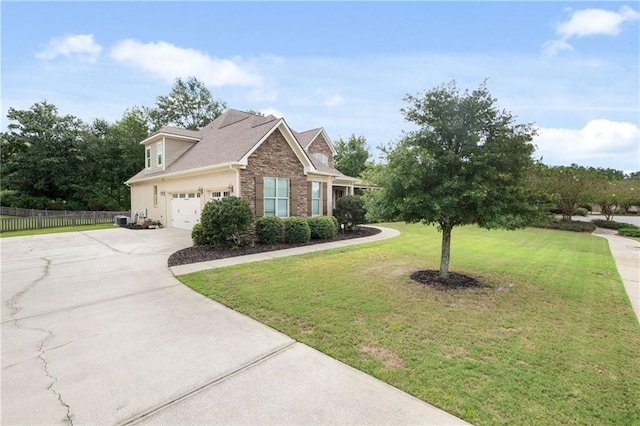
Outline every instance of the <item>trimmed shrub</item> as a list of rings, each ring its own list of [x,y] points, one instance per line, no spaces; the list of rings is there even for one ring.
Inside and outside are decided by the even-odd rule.
[[[344,230],[353,230],[354,227],[360,224],[365,223],[366,219],[365,218],[366,212],[364,199],[362,197],[353,195],[354,196],[346,196],[339,199],[338,200],[334,209],[333,213],[340,225],[344,226]]]
[[[590,204],[582,204],[578,207],[581,208],[585,209],[589,212],[592,212],[593,210],[593,206]]]
[[[551,220],[540,222],[533,225],[534,227],[550,229],[566,231],[577,232],[592,232],[596,229],[596,225],[590,222],[570,221],[553,219]]]
[[[309,225],[305,217],[291,217],[286,221],[285,230],[285,238],[286,242],[292,244],[301,243],[305,243],[309,242],[311,233]]]
[[[212,200],[207,203],[203,209],[201,217],[202,230],[204,244],[219,246],[229,245],[234,246],[240,245],[241,239],[241,235],[247,231],[254,219],[253,213],[247,201],[238,197],[231,196],[216,200]]]
[[[600,219],[595,219],[590,222],[594,223],[597,226],[603,228],[616,230],[630,226],[629,224],[625,223],[608,220]]]
[[[633,227],[625,227],[618,230],[618,234],[621,235],[629,237],[635,237],[640,238],[640,227],[635,226],[631,225]]]
[[[589,212],[586,208],[580,207],[578,209],[577,207],[575,214],[581,216],[585,217],[588,216]]]
[[[203,228],[201,223],[196,223],[192,229],[191,233],[191,237],[194,244],[195,245],[203,245],[207,244],[203,233]]]
[[[336,234],[340,229],[340,225],[336,217],[334,216],[328,216],[331,220],[333,224],[336,231]]]
[[[256,235],[259,242],[263,244],[275,244],[283,242],[283,236],[284,226],[282,221],[279,217],[273,216],[264,216],[256,219]]]
[[[327,216],[316,216],[307,218],[308,223],[310,228],[310,233],[311,239],[332,239],[336,236],[337,232],[337,221],[335,221],[335,218]]]

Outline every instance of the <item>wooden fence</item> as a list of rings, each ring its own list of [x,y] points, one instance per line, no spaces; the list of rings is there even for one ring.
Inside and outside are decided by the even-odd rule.
[[[22,217],[39,216],[53,216],[57,217],[62,216],[70,216],[83,217],[92,215],[96,213],[99,215],[105,214],[106,215],[129,215],[129,211],[78,211],[56,210],[43,210],[19,208],[12,207],[0,206],[0,215],[18,216]]]
[[[51,216],[53,215],[43,215],[22,217],[4,218],[0,218],[0,232],[6,232],[28,230],[62,227],[103,224],[115,222],[114,217],[117,215],[129,216],[129,212],[83,212],[85,214],[80,214],[81,212],[68,212],[73,214]]]

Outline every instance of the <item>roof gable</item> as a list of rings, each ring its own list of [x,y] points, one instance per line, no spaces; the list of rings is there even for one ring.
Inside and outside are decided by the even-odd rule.
[[[327,174],[340,174],[336,170],[313,161],[306,150],[321,134],[334,154],[336,152],[322,128],[315,129],[301,133],[294,132],[282,118],[277,118],[273,115],[261,116],[233,109],[232,108],[198,131],[187,130],[170,127],[163,127],[160,131],[146,139],[141,143],[149,143],[163,136],[169,136],[181,138],[195,142],[190,148],[162,171],[150,174],[137,175],[130,180],[131,182],[146,178],[153,178],[176,173],[182,174],[195,170],[201,170],[228,165],[247,166],[249,156],[278,128],[289,145],[304,167],[305,173],[312,172]]]
[[[276,125],[272,127],[270,131],[247,152],[240,161],[241,164],[246,165],[248,164],[248,159],[255,151],[276,129],[280,130],[288,144],[304,167],[306,172],[313,170],[313,164],[311,160],[296,138],[294,132],[289,127],[283,119],[279,119]]]

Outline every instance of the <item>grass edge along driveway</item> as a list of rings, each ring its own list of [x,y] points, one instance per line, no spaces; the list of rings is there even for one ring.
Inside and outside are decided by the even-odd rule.
[[[385,224],[401,231],[401,236],[389,240],[299,256],[199,272],[178,277],[189,287],[331,356],[474,424],[640,424],[640,330],[605,239],[586,234],[537,229],[514,231],[487,231],[471,226],[453,229],[451,270],[483,278],[483,289],[444,292],[418,285],[408,277],[417,269],[438,269],[441,237],[435,228],[422,225]]]

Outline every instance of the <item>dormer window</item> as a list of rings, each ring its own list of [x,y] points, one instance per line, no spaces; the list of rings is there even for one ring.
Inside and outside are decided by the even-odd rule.
[[[160,142],[156,145],[157,161],[157,165],[160,166],[162,165],[163,157],[163,144],[164,143]]]
[[[318,153],[320,152],[313,154],[315,158],[321,162],[326,165],[328,165],[328,156],[322,153]]]

